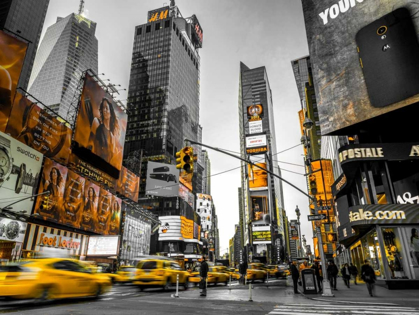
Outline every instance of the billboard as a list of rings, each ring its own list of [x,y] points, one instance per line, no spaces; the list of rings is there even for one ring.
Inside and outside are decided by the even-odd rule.
[[[264,190],[268,189],[268,180],[267,171],[263,170],[256,166],[259,166],[265,169],[267,169],[267,164],[265,163],[255,163],[255,165],[248,164],[248,170],[249,186],[249,190],[253,190],[255,191],[260,190]]]
[[[271,242],[271,233],[270,226],[253,226],[252,229],[252,234],[253,244],[270,244]]]
[[[267,191],[265,191],[262,195],[262,191],[257,191],[259,192],[255,192],[259,195],[252,195],[250,196],[251,202],[251,215],[252,223],[255,224],[265,224],[264,218],[269,214],[268,207],[268,200]]]
[[[192,19],[192,38],[197,47],[202,48],[203,40],[203,31],[201,26],[196,16],[194,14],[191,19]]]
[[[30,196],[34,194],[37,186],[42,164],[43,155],[42,154],[11,137],[1,132],[0,133],[0,207],[3,208],[13,202]],[[27,215],[31,214],[33,206],[33,200],[29,198],[21,201],[9,211],[24,211]]]
[[[133,259],[140,255],[148,255],[150,252],[151,228],[150,222],[145,222],[144,219],[135,217],[130,215],[126,215],[125,220],[125,227],[122,239],[122,250],[120,253],[120,260]],[[127,204],[122,204],[127,208]]]
[[[149,161],[147,170],[146,191],[146,195],[164,196],[169,197],[174,197],[179,195],[179,185],[178,181],[179,177],[179,171],[175,165],[159,163]]]
[[[87,252],[87,256],[113,256],[118,255],[119,247],[119,236],[90,236],[88,246]]]
[[[64,124],[18,92],[16,95],[6,129],[6,133],[23,143],[33,148],[47,157],[66,165],[71,152],[70,150],[72,131]]]
[[[179,197],[185,201],[192,207],[194,206],[195,198],[194,194],[189,191],[185,186],[181,185],[179,185]]]
[[[27,225],[26,223],[16,220],[14,220],[6,218],[0,218],[0,240],[18,242],[23,242],[25,236]]]
[[[248,124],[249,130],[249,134],[255,134],[262,133],[263,131],[263,127],[262,120],[257,120],[253,121],[249,121]]]
[[[0,131],[4,132],[6,128],[7,120],[9,118],[15,93],[26,54],[28,44],[16,38],[5,33],[4,31],[0,30],[0,90]]]
[[[247,154],[258,154],[263,153],[268,151],[267,144],[267,139],[265,134],[262,134],[258,135],[246,136],[246,150]]]
[[[85,82],[81,98],[74,134],[74,140],[82,149],[77,151],[80,157],[84,157],[93,158],[97,156],[117,170],[121,170],[122,163],[123,149],[125,141],[125,137],[127,121],[127,114],[116,104],[111,95],[106,92],[95,80],[94,78],[86,74],[85,78]],[[85,151],[89,151],[95,155],[93,156]],[[98,165],[103,163],[98,159]]]
[[[419,51],[418,37],[419,21],[413,17],[417,11],[417,4],[411,1],[403,0],[362,1],[348,0],[340,1],[332,0],[302,0],[308,42],[321,128],[323,135],[345,133],[342,129],[412,104],[419,101],[419,62],[417,58]]]
[[[121,169],[119,179],[117,183],[116,191],[123,196],[128,198],[136,202],[138,201],[139,187],[140,178],[132,172],[125,167],[123,166]]]
[[[84,201],[84,190],[86,182],[85,178],[70,170],[68,170],[64,192],[63,204],[60,208],[59,221],[63,224],[71,226],[79,229],[80,224]]]
[[[84,200],[83,209],[81,213],[80,220],[80,229],[86,230],[88,231],[95,232],[97,223],[97,211],[100,191],[100,187],[91,181],[85,179],[84,196]]]

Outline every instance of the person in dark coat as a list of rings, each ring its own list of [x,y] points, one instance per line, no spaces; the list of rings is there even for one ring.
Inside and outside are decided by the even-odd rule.
[[[320,267],[319,262],[316,261],[312,267],[310,268],[314,269],[316,278],[317,280],[318,289],[319,293],[322,292],[322,281],[323,281],[321,265]]]
[[[358,271],[357,267],[351,263],[349,267],[349,271],[352,276],[353,276],[354,280],[354,284],[357,285],[357,281]]]
[[[337,276],[339,271],[337,267],[334,263],[333,261],[329,261],[329,264],[327,268],[328,279],[329,279],[331,286],[334,290],[337,290],[336,286]]]
[[[201,282],[200,287],[202,290],[200,296],[206,296],[207,290],[207,279],[209,268],[207,263],[205,259],[207,258],[204,255],[200,268],[200,272]]]
[[[349,288],[350,288],[350,278],[351,276],[349,267],[347,263],[345,263],[342,268],[341,271],[342,277],[346,286]]]
[[[361,268],[361,277],[366,284],[367,286],[368,291],[371,297],[373,297],[374,285],[376,278],[375,272],[373,268],[369,265],[369,261],[365,259],[364,264]]]
[[[241,276],[240,278],[240,282],[241,284],[245,284],[245,277],[247,272],[248,266],[247,262],[245,261],[239,265],[239,272]]]
[[[291,272],[291,274],[293,282],[294,292],[295,294],[299,294],[298,289],[297,291],[298,281],[300,277],[299,271],[296,265],[297,264],[296,261],[293,261],[290,268]]]

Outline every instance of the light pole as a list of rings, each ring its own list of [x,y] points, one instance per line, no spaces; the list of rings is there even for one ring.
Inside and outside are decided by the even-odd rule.
[[[300,221],[300,217],[301,213],[300,210],[297,205],[295,210],[296,216],[297,214],[298,230],[299,237],[298,239],[299,243],[299,247],[297,249],[298,256],[300,257],[304,256],[302,254],[301,245],[302,247],[301,238],[301,234]]]

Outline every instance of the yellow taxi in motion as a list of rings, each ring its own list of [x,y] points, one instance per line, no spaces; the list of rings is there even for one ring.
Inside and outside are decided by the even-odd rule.
[[[183,270],[176,261],[169,259],[165,259],[148,259],[140,261],[137,266],[136,274],[133,279],[133,284],[138,286],[141,291],[150,287],[162,287],[165,291],[169,290],[171,285],[176,285],[178,275],[179,277],[179,285],[182,285],[186,291],[189,286],[189,272]]]
[[[232,279],[239,280],[240,278],[239,270],[234,268],[229,268],[228,271],[231,276]]]
[[[224,272],[223,273],[223,268],[220,267],[222,266],[210,266],[209,269],[207,279],[207,283],[217,285],[218,283],[222,283],[226,285],[228,285],[229,279],[229,274]],[[192,283],[198,284],[199,283],[201,279],[199,271],[195,272],[192,272],[189,277],[189,281]]]
[[[108,277],[95,273],[77,260],[71,259],[55,258],[57,259],[49,259],[29,260],[18,264],[0,265],[0,297],[4,298],[19,299],[35,299],[39,301],[43,301],[61,298],[66,298],[92,296],[97,297],[111,289],[111,281]]]
[[[276,265],[267,265],[265,270],[268,272],[270,278],[271,277],[275,277],[277,272],[278,272],[278,266]]]
[[[264,269],[264,265],[261,263],[251,263],[248,268],[247,271],[247,280],[253,282],[256,280],[260,280],[263,282],[265,282],[266,281],[267,273]]]
[[[136,275],[137,269],[133,266],[121,266],[119,270],[116,273],[117,276],[114,278],[114,282],[123,283],[128,283],[133,281]]]

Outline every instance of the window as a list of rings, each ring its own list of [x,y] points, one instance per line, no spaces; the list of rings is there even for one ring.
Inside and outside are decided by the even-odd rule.
[[[155,31],[160,30],[160,23],[156,23],[155,26],[155,30],[157,30]]]
[[[151,31],[151,25],[147,25],[149,26],[146,26],[146,33],[150,33]]]
[[[142,33],[142,28],[140,27],[138,28],[137,29],[137,35],[141,35]]]
[[[165,23],[165,28],[171,27],[170,26],[170,20],[166,20]]]

